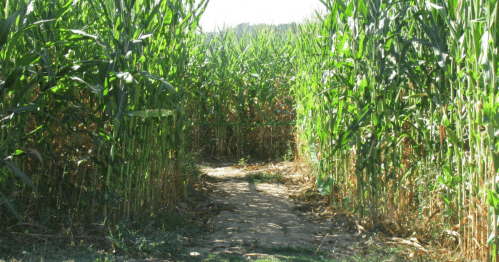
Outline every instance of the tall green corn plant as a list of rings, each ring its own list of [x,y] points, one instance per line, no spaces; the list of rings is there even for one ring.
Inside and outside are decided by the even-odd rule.
[[[485,235],[490,235],[488,243],[495,244],[497,239],[495,176],[497,158],[496,145],[495,110],[497,87],[497,61],[495,57],[497,29],[492,21],[497,15],[497,1],[418,1],[412,6],[408,2],[354,1],[323,1],[330,13],[324,24],[323,34],[333,41],[327,45],[332,51],[323,57],[322,64],[310,62],[312,56],[305,56],[301,86],[295,90],[300,109],[299,116],[304,119],[301,133],[312,138],[309,144],[311,151],[319,150],[320,157],[312,157],[325,175],[319,177],[319,187],[332,181],[331,171],[342,172],[337,168],[329,168],[336,158],[331,158],[331,152],[340,152],[339,162],[348,162],[340,148],[350,143],[356,151],[357,202],[360,215],[365,204],[364,197],[370,197],[372,209],[381,204],[374,202],[378,195],[385,195],[390,192],[390,202],[384,201],[393,210],[395,202],[405,201],[403,194],[419,194],[419,201],[429,201],[430,214],[435,214],[439,209],[430,210],[442,200],[451,223],[459,224],[465,240],[460,247],[470,257],[489,260],[487,249],[476,250],[476,242],[486,243]],[[325,63],[331,61],[327,67],[332,76],[328,88],[317,88],[320,74],[312,75],[308,72]],[[322,90],[332,90],[331,95],[341,94],[338,84],[346,86],[346,97],[352,105],[338,108],[339,103],[327,95],[321,100]],[[492,207],[488,215],[482,211],[486,202]],[[344,122],[331,120],[335,117],[351,118]],[[302,49],[311,51],[315,43],[311,42]],[[333,148],[328,155],[322,148]],[[318,121],[308,121],[313,114]],[[414,182],[420,188],[414,193]],[[365,111],[365,104],[372,108]],[[437,198],[428,197],[437,193]]]
[[[55,117],[53,111],[45,109],[47,93],[56,93],[59,81],[63,76],[55,67],[61,66],[54,61],[55,49],[59,47],[56,43],[60,36],[52,31],[57,25],[58,20],[70,8],[70,1],[48,4],[44,2],[32,2],[28,4],[24,1],[6,2],[5,12],[1,18],[0,51],[1,71],[0,88],[2,120],[2,130],[0,152],[2,165],[7,167],[27,184],[35,190],[36,187],[24,172],[23,160],[17,159],[13,163],[13,157],[28,153],[32,154],[42,161],[42,156],[38,150],[40,146],[47,137],[41,137],[37,142],[36,137],[44,127],[42,126],[37,127],[32,125],[33,119],[45,118],[47,122],[52,123],[67,130],[67,126]],[[1,193],[7,206],[16,217],[22,219],[21,215],[17,213],[5,194]],[[3,188],[10,183],[4,173],[1,179]],[[56,108],[61,104],[54,104]],[[49,10],[53,12],[45,12]]]
[[[445,71],[446,80],[445,84],[449,91],[451,106],[443,112],[443,121],[442,125],[449,138],[449,149],[447,155],[447,163],[444,167],[447,173],[445,178],[439,178],[440,183],[457,188],[457,197],[449,200],[457,210],[464,241],[461,247],[467,257],[478,259],[492,260],[490,254],[497,261],[497,189],[495,185],[497,172],[496,127],[497,80],[495,76],[497,69],[497,28],[492,21],[497,17],[497,1],[473,1],[469,2],[455,1],[438,1],[435,5],[431,5],[426,8],[432,11],[433,16],[441,21],[449,28],[447,39],[448,48],[451,59],[447,64]],[[491,248],[477,249],[477,242],[483,244],[488,243]],[[477,210],[485,208],[485,202],[490,206],[488,214]],[[452,177],[449,173],[454,173]]]
[[[198,124],[210,127],[213,133],[210,140],[215,141],[214,154],[230,154],[233,149],[238,156],[257,153],[261,156],[272,155],[273,136],[268,136],[264,142],[264,133],[278,128],[264,126],[277,120],[276,113],[268,114],[273,111],[278,111],[277,104],[285,100],[286,79],[290,78],[290,73],[285,70],[292,54],[292,45],[287,45],[282,40],[284,34],[279,33],[270,26],[254,27],[241,25],[233,29],[224,29],[213,38],[199,37],[197,48],[200,54],[193,54],[192,61],[197,65],[192,74],[203,80],[201,86],[192,89],[193,101],[201,101],[192,105],[193,110],[200,120]],[[258,143],[251,142],[257,129],[259,132]]]
[[[52,161],[43,177],[37,178],[35,182],[44,189],[50,188],[59,193],[56,197],[70,211],[77,211],[88,218],[89,214],[109,215],[110,221],[118,219],[121,214],[133,212],[138,220],[146,213],[140,211],[161,207],[163,203],[173,205],[179,193],[166,190],[181,190],[177,170],[181,164],[182,136],[183,125],[180,110],[182,103],[181,88],[175,89],[169,81],[181,87],[184,77],[177,74],[185,71],[187,47],[184,42],[193,32],[208,1],[203,1],[197,5],[192,1],[168,1],[160,3],[148,1],[105,1],[91,2],[85,1],[56,3],[48,1],[35,2],[23,7],[24,2],[13,1],[5,11],[19,10],[2,24],[2,39],[9,39],[2,44],[2,79],[2,113],[10,119],[7,130],[2,124],[2,140],[10,152],[15,148],[24,148],[39,158],[44,154]],[[70,153],[72,159],[57,163],[59,157],[65,155],[57,142],[54,149],[54,142],[68,136],[76,139],[64,142],[76,150]],[[84,170],[70,170],[74,157],[80,163],[92,162],[93,177],[88,177]],[[154,144],[158,139],[162,147],[148,154],[137,148],[137,143]],[[137,153],[147,156],[143,160],[158,162],[149,166],[137,164]],[[69,202],[67,188],[81,183],[81,188],[69,191],[79,202]],[[157,192],[149,190],[155,182],[163,192],[159,200],[154,198]],[[76,142],[93,138],[94,145],[83,148]],[[102,194],[103,202],[96,196],[89,202],[88,194]],[[8,134],[13,130],[18,134],[26,133],[19,138]],[[13,171],[25,180],[22,171]],[[44,206],[53,207],[47,202],[39,210],[45,210]],[[15,21],[17,31],[11,30]],[[43,21],[36,21],[34,17],[41,17]],[[89,152],[84,156],[76,152]],[[147,119],[147,123],[141,122],[140,118]],[[25,118],[13,118],[25,114]],[[140,171],[136,178],[131,175]],[[167,54],[167,60],[160,54]],[[23,153],[18,149],[15,154]],[[8,167],[14,166],[7,162]]]
[[[106,191],[104,195],[105,200],[109,200],[111,192],[117,190],[117,194],[125,194],[131,198],[125,199],[126,205],[117,209],[130,213],[130,205],[134,214],[139,214],[143,204],[150,208],[157,205],[154,199],[158,193],[179,197],[179,192],[155,192],[150,190],[154,184],[165,184],[166,180],[172,181],[172,185],[163,185],[171,190],[182,190],[178,185],[178,175],[174,171],[180,164],[181,147],[182,118],[180,110],[182,103],[182,89],[173,87],[166,79],[170,79],[181,85],[181,77],[187,64],[187,47],[183,40],[193,33],[200,15],[206,6],[206,0],[196,7],[193,1],[168,1],[159,3],[148,1],[100,1],[96,4],[91,3],[94,17],[104,27],[94,28],[98,34],[90,37],[103,48],[102,52],[109,63],[102,69],[104,78],[100,77],[103,86],[101,96],[105,105],[105,110],[109,117],[110,134],[102,138],[108,146],[108,161],[105,179]],[[138,144],[157,144],[156,140],[161,140],[160,147],[148,151],[140,147],[138,159],[129,158],[127,162],[117,158],[119,147],[133,153],[133,149],[126,149],[125,145],[134,148]],[[150,120],[143,124],[134,120],[125,120],[126,117],[161,118],[170,115],[172,119],[165,121]],[[143,164],[155,161],[158,165],[149,166]],[[137,195],[129,196],[134,186]],[[105,217],[108,208],[106,203],[103,208]],[[119,180],[119,176],[126,177],[127,182]],[[177,200],[166,200],[170,205]],[[162,177],[165,173],[173,178]],[[150,179],[144,181],[140,176]],[[89,79],[98,77],[89,75]],[[131,177],[134,173],[140,177]],[[173,137],[168,140],[170,132]],[[104,16],[100,15],[103,9]],[[136,130],[135,125],[141,129]]]
[[[313,132],[307,131],[304,141],[309,141],[308,145],[311,149],[312,159],[316,159],[314,155],[317,147],[321,158],[316,160],[320,170],[318,177],[319,188],[332,194],[335,181],[333,172],[336,164],[333,160],[339,148],[349,151],[346,146],[350,147],[350,141],[355,135],[370,109],[370,104],[355,97],[356,94],[353,89],[356,81],[355,67],[352,59],[352,54],[348,48],[352,42],[347,23],[343,23],[353,10],[353,6],[340,1],[333,2],[323,2],[331,13],[325,19],[321,21],[320,28],[313,33],[298,40],[302,58],[302,71],[299,82],[303,83],[294,93],[298,95],[296,99],[301,109],[297,117],[304,120],[299,122],[307,125],[300,127],[300,131],[309,129]],[[349,122],[348,129],[342,132],[341,127]],[[358,103],[344,103],[345,98]],[[306,26],[310,28],[316,26],[310,23]],[[319,148],[315,145],[318,140]]]
[[[10,6],[6,6],[6,10],[2,17],[0,25],[2,32],[0,36],[0,50],[2,50],[2,66],[0,82],[0,91],[2,96],[1,111],[2,109],[1,140],[0,152],[2,168],[2,186],[0,192],[4,203],[12,214],[21,221],[22,218],[8,198],[2,191],[5,191],[4,184],[5,183],[7,174],[4,173],[3,167],[7,167],[27,183],[34,186],[26,174],[20,170],[16,164],[9,160],[12,156],[9,157],[11,148],[16,145],[18,139],[12,134],[16,134],[15,129],[15,123],[9,124],[15,113],[7,111],[9,109],[6,100],[6,90],[11,87],[20,76],[24,68],[17,69],[18,73],[13,75],[10,77],[10,69],[13,68],[8,66],[8,60],[5,56],[5,50],[4,46],[13,40],[9,41],[15,28],[15,23],[21,12],[24,15],[26,11],[26,6],[13,14],[9,14],[8,11]],[[7,73],[7,80],[4,78]]]
[[[498,113],[499,107],[498,80],[497,76],[499,72],[498,64],[499,62],[499,28],[496,21],[499,17],[499,1],[487,1],[485,4],[485,31],[481,39],[482,52],[481,55],[481,64],[484,75],[483,80],[486,96],[489,100],[483,104],[483,110],[484,123],[487,128],[487,143],[491,158],[492,165],[491,172],[488,181],[492,182],[488,185],[491,191],[487,190],[487,202],[493,209],[493,218],[489,219],[492,228],[487,241],[488,244],[493,246],[493,254],[496,261],[499,260],[499,240],[498,229],[499,223],[497,218],[499,214],[499,190],[496,179],[499,172],[499,117]]]
[[[465,252],[472,257],[491,260],[490,253],[496,262],[499,258],[497,251],[497,191],[496,183],[497,171],[497,105],[497,39],[498,29],[494,22],[497,17],[498,1],[474,1],[458,5],[454,3],[449,5],[450,11],[459,10],[458,15],[450,16],[450,20],[455,24],[463,21],[466,26],[459,43],[468,43],[460,53],[455,52],[462,62],[459,67],[464,64],[463,68],[457,71],[460,90],[467,88],[457,100],[461,104],[469,102],[463,106],[469,116],[465,123],[464,131],[455,130],[462,133],[467,131],[469,135],[469,165],[464,164],[463,172],[470,174],[465,178],[470,180],[474,190],[469,193],[463,185],[461,194],[463,195],[461,204],[464,209],[463,220],[467,215],[474,218],[468,227],[464,229],[466,239]],[[479,239],[480,243],[485,243],[489,244],[490,249],[476,251],[476,244],[471,239]],[[488,216],[476,209],[482,207],[486,202],[489,206]],[[457,140],[454,145],[460,146]],[[470,202],[475,204],[465,205]]]

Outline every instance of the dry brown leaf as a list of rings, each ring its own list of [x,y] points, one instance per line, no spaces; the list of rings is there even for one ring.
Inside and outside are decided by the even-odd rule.
[[[29,147],[24,150],[27,151],[28,151],[36,155],[40,161],[42,165],[42,169],[43,167],[43,160],[41,155],[39,151],[36,149]]]
[[[386,237],[385,240],[389,240],[385,243],[390,244],[399,244],[406,245],[417,248],[422,251],[426,253],[429,252],[423,246],[418,243],[414,242],[415,241],[407,240],[402,238],[394,237]]]

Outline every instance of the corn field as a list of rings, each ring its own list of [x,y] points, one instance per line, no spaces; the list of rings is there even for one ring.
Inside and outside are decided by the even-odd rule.
[[[15,219],[22,220],[35,215],[45,222],[58,216],[66,216],[75,221],[104,221],[115,223],[123,218],[140,221],[175,205],[185,194],[181,176],[182,158],[185,148],[185,136],[183,132],[188,123],[182,111],[184,75],[188,65],[189,45],[194,36],[194,31],[207,2],[181,1],[68,1],[7,1],[2,4],[0,41],[1,55],[0,89],[2,121],[0,154],[3,168],[0,177],[0,190],[3,200],[1,209],[8,209]],[[2,212],[2,219],[6,219],[7,212]]]
[[[406,237],[419,231],[415,221],[423,221],[422,226],[440,233],[442,238],[458,238],[458,246],[466,258],[482,261],[497,260],[497,230],[498,200],[497,173],[499,166],[499,136],[497,63],[499,30],[496,21],[499,10],[497,1],[389,1],[340,0],[336,1],[322,1],[328,11],[319,24],[308,24],[297,38],[300,65],[297,83],[293,88],[297,112],[297,128],[301,151],[310,154],[319,171],[318,186],[325,194],[332,193],[335,185],[356,194],[343,196],[343,205],[352,205],[360,217],[382,217],[396,224],[400,234]],[[438,219],[446,225],[445,230],[431,226]]]
[[[6,8],[0,14],[0,227],[32,219],[45,223],[52,219],[115,224],[124,219],[145,222],[173,209],[187,195],[185,167],[192,164],[191,151],[213,156],[280,158],[291,152],[299,159],[308,161],[316,168],[318,191],[330,197],[331,205],[344,208],[361,217],[393,229],[391,233],[403,237],[433,232],[426,240],[439,239],[443,247],[459,251],[470,260],[497,261],[499,198],[498,176],[499,162],[498,26],[499,4],[497,0],[320,0],[326,8],[326,14],[315,14],[315,20],[283,27],[267,26],[240,26],[209,35],[199,31],[198,23],[209,1],[180,0],[152,1],[147,0],[51,1],[4,0],[0,3]]]
[[[243,25],[235,29],[226,29],[210,39],[207,35],[198,36],[196,47],[191,58],[189,76],[193,79],[189,89],[189,107],[185,110],[191,117],[193,127],[191,138],[193,149],[204,149],[205,154],[217,156],[234,155],[238,157],[255,156],[262,158],[279,158],[294,148],[292,132],[294,123],[293,101],[291,96],[289,79],[294,75],[294,47],[288,43],[292,36],[291,31],[269,26],[259,26],[251,27]]]

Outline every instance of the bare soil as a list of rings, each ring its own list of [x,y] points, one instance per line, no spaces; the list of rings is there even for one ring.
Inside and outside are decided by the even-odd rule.
[[[273,247],[293,247],[327,253],[329,257],[339,259],[346,256],[360,255],[376,242],[371,238],[371,234],[362,230],[348,214],[340,214],[333,216],[320,216],[328,210],[318,210],[312,205],[295,200],[303,186],[292,182],[304,179],[304,175],[299,173],[293,163],[283,162],[284,163],[249,166],[236,166],[229,163],[223,164],[205,164],[201,169],[209,177],[208,182],[214,189],[209,201],[215,204],[215,209],[222,210],[218,214],[209,219],[207,223],[212,227],[213,232],[201,238],[192,246],[187,249],[186,256],[193,258],[203,258],[210,254],[234,254],[241,255],[247,259],[252,259],[266,256],[265,251]],[[256,183],[248,179],[249,174],[279,174],[283,178],[268,182]]]

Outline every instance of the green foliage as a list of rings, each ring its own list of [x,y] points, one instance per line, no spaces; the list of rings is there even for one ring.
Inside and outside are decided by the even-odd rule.
[[[191,165],[187,152],[192,149],[218,155],[277,157],[286,155],[295,130],[297,151],[316,165],[318,186],[323,194],[331,193],[336,185],[353,194],[345,197],[360,216],[380,214],[402,219],[407,213],[427,207],[432,214],[439,205],[446,209],[441,220],[458,227],[467,250],[481,250],[470,259],[485,260],[492,249],[483,245],[498,245],[497,171],[499,166],[498,24],[499,0],[469,1],[321,0],[328,10],[325,16],[317,16],[315,21],[283,28],[245,25],[208,35],[196,33],[196,28],[208,1],[178,0],[23,1],[6,1],[4,12],[0,13],[0,166],[0,193],[3,200],[1,216],[20,220],[29,216],[68,218],[87,221],[108,221],[111,225],[125,219],[141,221],[169,208],[184,197],[186,180],[179,175]],[[255,174],[254,180],[270,179],[264,174]]]
[[[385,246],[374,246],[367,251],[366,250],[366,255],[357,254],[354,252],[349,256],[344,256],[340,259],[332,259],[326,251],[321,251],[315,254],[315,250],[308,248],[303,248],[291,246],[273,247],[265,247],[257,246],[258,253],[262,254],[266,254],[266,256],[262,258],[258,258],[252,261],[264,262],[271,261],[299,261],[303,262],[312,261],[385,261],[397,261],[402,259],[399,255],[401,250]],[[224,253],[216,255],[210,255],[202,261],[247,261],[247,257],[239,255],[223,254]]]
[[[383,212],[393,218],[437,201],[445,204],[448,226],[458,225],[469,248],[465,252],[473,250],[472,246],[486,244],[486,239],[478,237],[491,233],[497,237],[496,183],[497,159],[497,109],[498,98],[497,61],[497,23],[498,1],[411,1],[342,0],[338,1],[321,1],[328,10],[327,15],[300,27],[296,38],[299,70],[293,91],[295,95],[299,141],[307,141],[299,151],[310,155],[318,170],[318,187],[324,189],[333,180],[347,191],[356,191],[356,209],[361,216]],[[471,205],[476,201],[493,206],[488,215],[479,214]],[[475,254],[477,260],[485,259],[490,251]],[[469,216],[473,216],[476,224],[461,224]]]
[[[185,245],[189,238],[200,234],[196,226],[186,222],[184,218],[175,213],[170,213],[163,218],[161,222],[163,228],[161,232],[150,228],[146,228],[142,230],[138,229],[134,229],[134,227],[131,223],[123,222],[118,223],[114,229],[110,231],[110,237],[115,251],[115,255],[136,258],[145,258],[150,257],[165,258],[180,257],[185,251]],[[148,230],[153,231],[148,233]]]
[[[173,206],[184,194],[179,174],[185,139],[183,132],[187,124],[181,109],[184,103],[184,76],[188,63],[189,49],[198,21],[208,1],[121,1],[103,0],[99,1],[7,1],[0,18],[0,111],[3,116],[0,138],[0,168],[8,168],[15,176],[4,179],[0,188],[7,207],[16,217],[35,216],[47,210],[59,210],[58,218],[78,214],[78,220],[99,221],[106,217],[111,224],[123,218],[144,219],[156,210]],[[30,213],[18,213],[9,200],[20,191],[30,190],[22,183],[36,190],[32,199],[37,203]],[[32,161],[34,155],[40,163]]]
[[[3,238],[5,244],[0,247],[1,254],[0,258],[9,261],[24,261],[28,260],[61,261],[73,260],[84,261],[113,261],[127,259],[136,259],[141,260],[145,259],[174,260],[184,255],[189,244],[196,244],[195,238],[204,234],[197,224],[190,222],[174,213],[169,213],[157,218],[156,222],[153,221],[142,225],[131,221],[123,220],[111,227],[107,232],[104,225],[98,225],[103,230],[95,230],[95,226],[90,227],[86,234],[82,235],[78,227],[68,227],[67,235],[38,242],[34,241],[20,246],[14,238]]]
[[[205,152],[215,155],[235,155],[239,158],[248,155],[264,158],[277,158],[285,154],[287,141],[292,140],[293,102],[289,92],[290,84],[289,80],[295,74],[294,61],[294,45],[290,42],[292,27],[287,29],[270,26],[251,26],[243,24],[233,29],[224,29],[219,32],[199,35],[195,40],[197,44],[191,53],[188,75],[191,83],[188,87],[188,102],[186,110],[192,121],[191,145],[195,148],[203,148]]]
[[[248,159],[249,161],[250,156],[249,156],[245,159],[244,157],[239,159],[238,164],[240,166],[246,166]]]
[[[281,174],[278,173],[274,174],[270,173],[266,173],[258,172],[259,173],[255,173],[247,175],[247,179],[252,182],[257,184],[258,183],[266,183],[273,182],[277,180],[280,180],[284,178]]]

